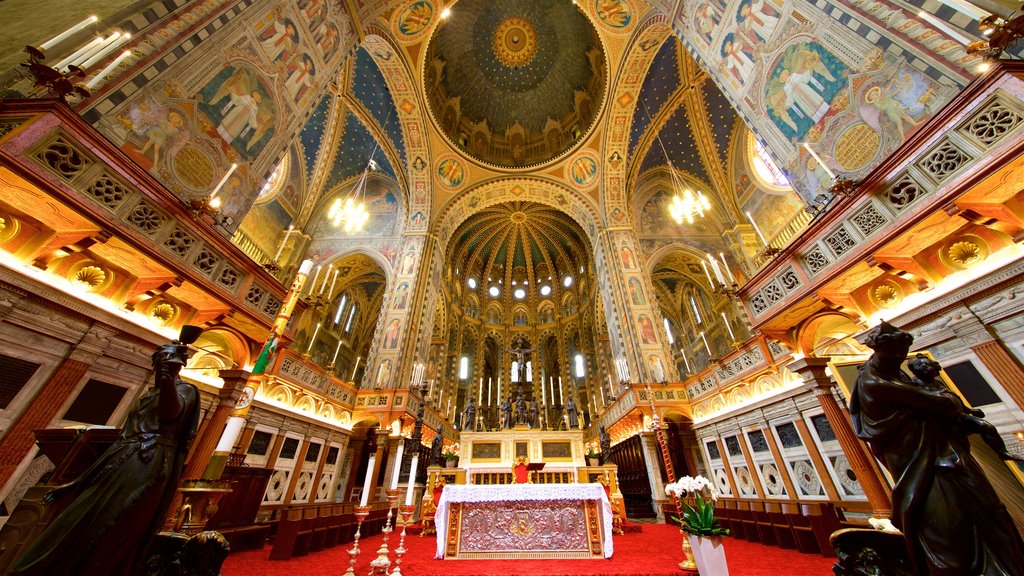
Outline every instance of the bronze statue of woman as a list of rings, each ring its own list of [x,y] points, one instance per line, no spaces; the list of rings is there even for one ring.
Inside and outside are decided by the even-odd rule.
[[[197,429],[199,412],[199,394],[197,388],[178,379],[178,373],[188,360],[187,344],[195,341],[202,330],[186,326],[180,339],[158,348],[152,357],[156,384],[143,395],[125,421],[121,438],[75,481],[55,488],[43,498],[49,504],[73,492],[75,499],[38,537],[13,566],[11,574],[41,576],[75,576],[89,574],[112,576],[135,576],[144,561],[149,543],[162,525],[177,488],[184,460]]]
[[[1024,576],[1024,546],[1011,518],[971,453],[967,436],[956,422],[963,406],[949,390],[931,390],[919,386],[900,368],[914,340],[910,334],[883,322],[869,333],[865,343],[875,354],[862,366],[852,394],[850,410],[857,436],[867,441],[874,455],[882,462],[896,482],[892,492],[893,506],[892,523],[903,532],[909,555],[917,573],[935,576]]]

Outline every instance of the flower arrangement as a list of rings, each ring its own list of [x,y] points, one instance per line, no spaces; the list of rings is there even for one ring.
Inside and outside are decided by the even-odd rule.
[[[683,514],[680,524],[683,531],[696,536],[723,536],[729,534],[729,529],[720,527],[714,513],[713,501],[717,501],[717,491],[710,480],[699,475],[695,477],[685,476],[677,481],[669,484],[665,488],[666,494],[679,499],[692,494],[695,498],[695,504],[680,501]],[[705,493],[710,497],[710,501],[704,498]]]
[[[586,457],[591,458],[595,458],[599,457],[600,452],[599,445],[595,442],[591,442],[586,445],[586,449],[585,453]]]
[[[455,443],[446,445],[442,448],[442,457],[446,460],[453,461],[459,458],[460,447],[458,443]]]

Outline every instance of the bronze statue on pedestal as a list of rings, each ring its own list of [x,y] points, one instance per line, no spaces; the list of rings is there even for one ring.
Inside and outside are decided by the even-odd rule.
[[[851,397],[850,411],[856,433],[869,444],[871,450],[897,481],[892,493],[893,507],[892,523],[903,532],[909,556],[917,574],[946,575],[1024,576],[1024,546],[1008,513],[971,453],[967,435],[975,430],[963,425],[964,405],[951,391],[933,389],[916,382],[900,369],[914,340],[910,334],[884,322],[869,333],[865,344],[875,351],[866,364],[862,366]]]
[[[13,566],[11,574],[49,576],[76,576],[84,574],[134,576],[142,567],[151,540],[161,527],[178,485],[184,459],[198,426],[199,394],[195,386],[183,382],[176,377],[188,360],[188,344],[194,342],[202,332],[199,327],[185,326],[178,340],[158,348],[152,357],[155,376],[155,386],[142,396],[125,421],[121,438],[75,481],[55,488],[45,496],[47,505],[73,493],[75,499],[40,535]]]

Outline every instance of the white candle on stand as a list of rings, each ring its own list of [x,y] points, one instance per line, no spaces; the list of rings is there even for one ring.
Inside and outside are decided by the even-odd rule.
[[[342,345],[342,341],[339,339],[338,344],[337,342],[336,350],[332,359],[331,364],[333,365],[335,364],[340,351],[340,349]]]
[[[680,352],[684,361],[684,363],[686,367],[687,372],[689,373],[691,372],[691,368],[689,364],[688,359],[683,348],[680,348]]]
[[[329,298],[332,293],[333,295],[333,290],[339,273],[340,271],[339,269],[335,269],[332,279],[330,287],[328,291],[328,296]]]
[[[950,37],[964,45],[968,45],[971,41],[963,35],[956,31],[944,22],[925,11],[918,11],[918,17],[924,20],[945,33]]]
[[[721,261],[730,281],[730,283],[735,284],[735,279],[730,270],[727,263],[723,252],[720,252],[719,254]]]
[[[768,246],[768,242],[757,225],[750,212],[745,212],[745,213],[755,232],[761,241],[765,246]]]
[[[483,379],[482,376],[479,380],[478,393],[478,403],[483,400],[482,391]]]
[[[375,465],[376,454],[372,453],[369,457],[362,491],[360,501],[360,506],[366,506],[368,501],[371,481]]]
[[[214,198],[219,192],[230,176],[236,169],[238,164],[233,163],[229,169],[219,182],[213,191],[210,195],[210,199]],[[319,266],[318,269],[319,272]]]
[[[736,341],[736,339],[730,325],[726,315],[724,311],[722,311],[721,314],[724,323],[727,329],[730,336],[731,341]]]
[[[278,261],[283,250],[290,235],[294,228],[294,225],[289,225],[286,234],[281,243],[273,259],[274,262]]]
[[[833,181],[836,177],[835,175],[824,162],[822,159],[810,145],[809,143],[805,142],[803,146],[811,155],[816,161],[825,171],[829,176]]]
[[[122,62],[131,56],[132,54],[131,50],[126,50],[92,78],[89,81],[86,85],[87,90],[91,90],[108,75]]]
[[[395,491],[398,487],[398,486],[405,441],[405,437],[399,436],[398,446],[392,473],[390,489]]]
[[[700,333],[701,338],[709,355],[709,356],[713,356],[704,332],[702,330]]]
[[[333,263],[328,268],[322,281],[320,291],[318,292],[318,296],[323,294],[325,290],[327,285],[327,281],[333,268]]]
[[[312,294],[317,279],[319,275],[321,269],[321,265],[318,265],[315,271],[314,276],[312,280],[309,285],[309,289],[308,294]]]
[[[559,385],[559,396],[560,406],[564,406],[564,396],[563,385],[561,376],[558,377]]]
[[[499,400],[500,401],[502,397],[501,390],[501,376],[499,375],[498,379],[497,392],[497,396]]]
[[[78,65],[81,69],[86,70],[96,64],[115,50],[129,41],[132,35],[115,32],[108,40],[113,39],[110,43],[102,47],[100,51],[90,57],[82,63]]]
[[[72,35],[82,30],[92,24],[98,21],[98,17],[94,15],[89,17],[40,45],[39,48],[44,51],[51,48]]]
[[[68,66],[86,58],[99,48],[106,40],[102,37],[97,37],[92,40],[53,66],[54,69],[61,71]]]
[[[313,345],[314,344],[320,328],[320,324],[318,323],[315,328],[314,332],[309,342],[306,353],[310,352],[311,349]]]
[[[418,459],[419,453],[417,449],[414,453],[412,458],[408,480],[405,502],[405,506],[411,506],[413,502],[414,491],[416,475],[418,464]]]
[[[354,380],[355,378],[356,372],[360,363],[361,359],[361,356],[357,356],[357,360],[353,368],[351,378],[349,379]]]
[[[709,253],[707,256],[712,268],[716,278],[720,284],[724,285],[725,281],[716,261],[713,256]]]

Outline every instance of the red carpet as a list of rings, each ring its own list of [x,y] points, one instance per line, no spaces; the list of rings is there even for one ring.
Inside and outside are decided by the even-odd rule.
[[[435,541],[433,537],[407,536],[405,545],[409,550],[402,562],[401,571],[406,576],[504,576],[527,575],[560,576],[672,576],[684,574],[676,567],[681,558],[681,537],[677,528],[662,524],[642,525],[643,532],[615,537],[615,554],[611,560],[540,560],[522,561],[500,560],[434,560]],[[830,576],[833,559],[748,542],[726,537],[726,552],[731,576]],[[268,561],[270,546],[260,551],[249,551],[232,554],[224,565],[223,576],[340,576],[348,567],[348,551],[351,543],[288,561]],[[361,541],[356,573],[362,576],[369,573],[369,565],[381,543],[381,535]],[[389,540],[393,558],[399,535],[395,532]]]

